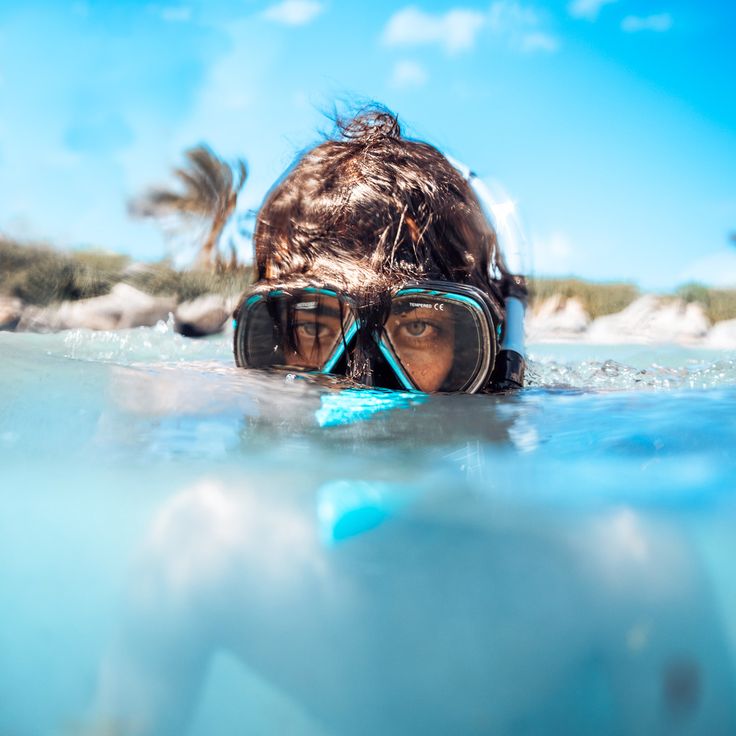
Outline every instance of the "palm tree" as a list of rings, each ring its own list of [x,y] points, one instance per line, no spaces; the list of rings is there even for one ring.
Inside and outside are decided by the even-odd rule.
[[[174,175],[182,185],[182,192],[158,188],[152,189],[141,197],[131,202],[129,208],[132,214],[139,217],[148,217],[163,221],[174,216],[179,229],[191,229],[194,221],[198,220],[206,224],[195,264],[202,268],[223,269],[237,267],[237,255],[232,243],[229,264],[225,261],[216,247],[226,223],[235,210],[238,195],[247,177],[246,162],[238,159],[233,167],[216,155],[208,146],[201,144],[184,152],[188,163],[183,167],[174,169]]]

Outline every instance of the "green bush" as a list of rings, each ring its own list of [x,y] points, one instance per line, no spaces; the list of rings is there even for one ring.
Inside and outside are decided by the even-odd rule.
[[[621,283],[601,283],[587,282],[577,279],[531,279],[530,284],[530,294],[532,306],[550,297],[558,295],[567,298],[577,297],[592,318],[621,311],[641,294],[633,284]],[[689,303],[697,303],[701,304],[709,320],[713,322],[736,318],[736,290],[728,289],[713,289],[695,281],[678,287],[671,296]]]
[[[708,318],[713,322],[736,318],[736,290],[730,289],[715,289],[696,282],[690,282],[681,286],[676,290],[675,295],[689,303],[697,302],[702,305]]]
[[[177,271],[164,263],[147,265],[137,264],[135,268],[129,269],[124,277],[124,281],[141,290],[154,295],[165,295],[176,296],[179,301],[187,301],[209,293],[215,293],[230,296],[242,293],[251,282],[251,268],[245,267],[229,270],[209,271],[203,270]]]
[[[641,294],[635,285],[627,283],[602,283],[588,282],[573,278],[563,279],[546,279],[536,278],[530,280],[530,299],[533,307],[535,303],[557,295],[567,298],[577,298],[582,304],[586,311],[593,319],[603,315],[615,313],[622,310],[637,298]]]
[[[74,300],[107,294],[120,277],[120,268],[127,260],[119,256],[93,252],[81,253],[65,253],[40,245],[22,245],[8,241],[0,241],[0,293],[18,297],[28,303],[42,305],[65,300]]]
[[[232,296],[242,293],[251,281],[251,270],[248,266],[233,269],[177,271],[165,262],[153,264],[130,264],[128,257],[97,251],[62,252],[39,244],[22,244],[0,239],[0,294],[19,297],[26,303],[44,306],[56,302],[81,299],[107,294],[116,283],[124,282],[153,295],[171,295],[183,302],[210,293]]]

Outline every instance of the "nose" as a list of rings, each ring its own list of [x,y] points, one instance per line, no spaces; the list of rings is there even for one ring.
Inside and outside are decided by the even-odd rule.
[[[348,359],[348,369],[347,373],[348,377],[357,382],[370,387],[375,386],[375,365],[378,352],[377,346],[375,342],[370,336],[364,333],[359,335]]]
[[[356,345],[349,358],[349,367],[347,374],[351,379],[368,387],[395,390],[405,390],[405,387],[384,356],[376,340],[371,337],[370,344]]]

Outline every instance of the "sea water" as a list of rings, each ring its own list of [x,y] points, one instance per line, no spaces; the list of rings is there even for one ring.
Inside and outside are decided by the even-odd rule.
[[[531,345],[527,390],[504,396],[439,396],[364,390],[292,376],[234,369],[229,336],[189,341],[164,325],[105,334],[79,330],[47,335],[0,333],[0,735],[27,736],[59,734],[567,734],[736,734],[736,355],[672,347],[564,345]]]

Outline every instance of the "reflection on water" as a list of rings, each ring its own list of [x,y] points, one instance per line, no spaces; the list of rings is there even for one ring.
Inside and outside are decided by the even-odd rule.
[[[227,340],[187,341],[162,328],[115,333],[0,336],[0,587],[4,602],[0,632],[0,734],[398,733],[725,734],[736,732],[735,456],[736,372],[729,356],[677,352],[662,356],[611,350],[609,356],[575,354],[579,348],[536,348],[531,388],[514,396],[436,396],[366,391],[232,369]]]

